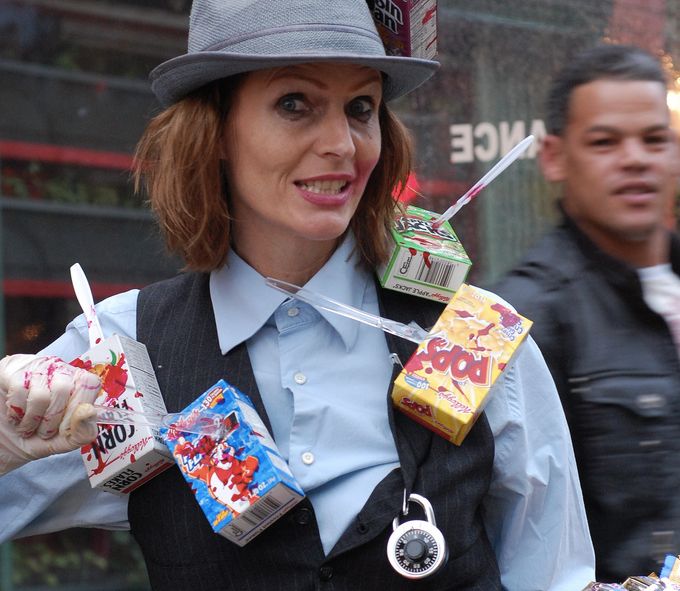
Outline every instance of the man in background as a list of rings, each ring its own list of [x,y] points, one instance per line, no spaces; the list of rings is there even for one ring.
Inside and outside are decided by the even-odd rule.
[[[556,382],[571,430],[597,561],[598,581],[622,581],[630,575],[642,575],[658,568],[666,553],[680,554],[680,258],[680,239],[667,228],[669,206],[676,193],[680,159],[666,101],[666,79],[658,60],[641,50],[630,46],[604,45],[577,55],[554,80],[548,99],[547,132],[539,157],[545,179],[562,184],[561,221],[527,256],[492,289],[534,321],[532,334],[542,350]]]

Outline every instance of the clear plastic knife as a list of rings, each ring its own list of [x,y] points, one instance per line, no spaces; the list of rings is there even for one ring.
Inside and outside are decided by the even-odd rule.
[[[103,340],[104,336],[96,312],[92,293],[88,281],[80,264],[76,263],[69,268],[76,297],[84,313],[87,322],[90,347],[93,347]]]
[[[268,277],[264,280],[267,285],[292,297],[314,306],[380,329],[384,331],[419,344],[428,338],[428,332],[414,322],[406,324],[371,314],[297,285]]]

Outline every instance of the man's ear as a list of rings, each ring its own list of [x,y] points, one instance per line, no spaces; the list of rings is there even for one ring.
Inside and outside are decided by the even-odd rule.
[[[542,141],[539,153],[539,162],[544,178],[551,182],[560,182],[565,180],[565,158],[563,146],[563,140],[560,136],[549,134],[544,137]]]

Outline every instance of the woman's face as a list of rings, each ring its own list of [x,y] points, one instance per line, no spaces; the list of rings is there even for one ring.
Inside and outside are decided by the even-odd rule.
[[[347,228],[365,189],[368,179],[380,156],[381,140],[378,112],[382,96],[382,80],[378,71],[363,66],[318,63],[276,68],[247,74],[236,92],[224,132],[224,152],[227,166],[234,245],[237,251],[252,258],[255,252],[272,252],[276,249],[316,248],[330,252]]]

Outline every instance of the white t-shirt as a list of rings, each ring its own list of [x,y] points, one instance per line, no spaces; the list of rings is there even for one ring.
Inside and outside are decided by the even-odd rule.
[[[644,299],[650,308],[665,318],[669,327],[680,356],[680,278],[672,270],[670,264],[663,264],[655,266],[637,269],[642,285]]]

